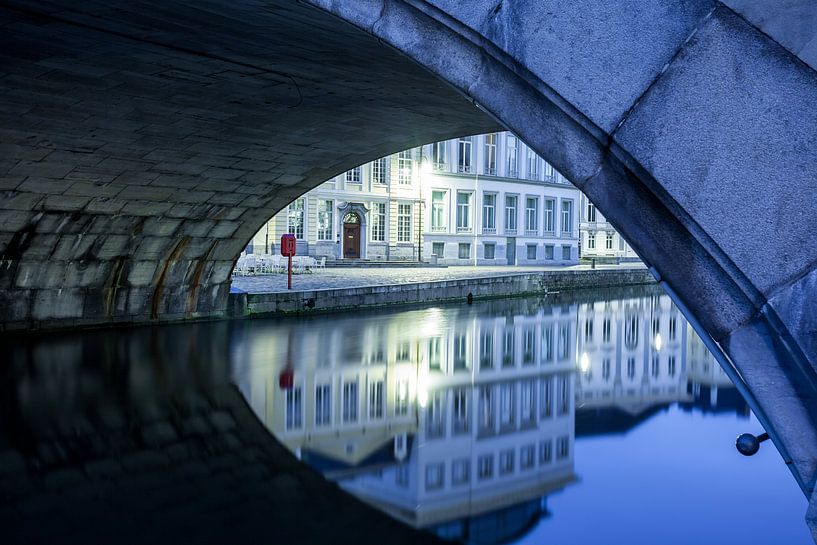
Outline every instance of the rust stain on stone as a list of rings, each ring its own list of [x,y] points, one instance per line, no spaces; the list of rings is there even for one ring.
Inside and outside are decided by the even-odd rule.
[[[195,268],[189,282],[189,286],[187,300],[187,306],[186,310],[187,316],[191,316],[197,309],[198,297],[198,293],[200,286],[201,278],[206,266],[209,261],[209,258],[216,245],[217,241],[213,241],[203,256],[196,261]]]
[[[158,317],[159,309],[165,285],[165,277],[170,267],[179,260],[179,257],[191,240],[190,236],[185,236],[177,242],[166,259],[161,262],[161,267],[151,299],[151,319],[155,319]]]

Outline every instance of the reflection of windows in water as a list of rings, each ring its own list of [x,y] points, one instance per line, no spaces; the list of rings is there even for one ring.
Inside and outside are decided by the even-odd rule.
[[[303,413],[302,402],[302,387],[294,387],[286,390],[285,422],[287,430],[300,429],[302,426],[302,417]]]
[[[453,391],[453,433],[465,433],[469,431],[468,402],[469,392],[467,388],[458,388]]]
[[[514,333],[513,329],[506,329],[504,333],[503,342],[503,366],[512,366],[514,363]]]
[[[567,458],[569,455],[569,436],[564,436],[557,439],[556,454],[557,460],[561,460]]]
[[[489,368],[493,367],[493,332],[490,330],[486,330],[481,333],[480,340],[480,368]]]
[[[677,317],[673,316],[669,322],[669,327],[668,336],[670,341],[674,341],[677,336]]]
[[[563,375],[558,378],[558,409],[557,413],[559,417],[569,413],[570,405],[570,389],[569,387],[570,375]]]
[[[399,486],[404,487],[408,487],[409,477],[409,469],[408,464],[402,464],[396,467],[395,474],[395,483]]]
[[[552,460],[552,450],[553,452],[552,440],[546,440],[539,443],[539,464],[542,465],[550,463]]]
[[[660,332],[660,317],[657,316],[653,318],[652,323],[652,333],[653,337],[656,335]]]
[[[638,346],[639,340],[639,317],[634,311],[628,308],[625,314],[625,348],[630,349],[634,349]]]
[[[594,324],[591,318],[585,321],[585,342],[589,344],[593,342],[593,330]]]
[[[399,343],[397,349],[396,358],[397,362],[410,362],[410,343],[407,341]]]
[[[535,445],[531,444],[520,448],[520,469],[525,470],[534,467],[535,461]]]
[[[352,423],[357,421],[358,415],[358,384],[357,379],[354,382],[345,382],[343,386],[342,413],[342,419],[344,423]]]
[[[658,378],[660,372],[659,367],[660,362],[658,354],[653,354],[651,364],[651,374],[653,378]]]
[[[605,317],[603,323],[603,342],[608,344],[611,340],[611,317]]]
[[[452,461],[452,485],[458,485],[467,484],[470,479],[470,458],[465,458]]]
[[[441,367],[441,337],[434,337],[429,340],[428,349],[429,369],[439,371]]]
[[[523,338],[523,365],[529,365],[535,363],[535,329],[529,328],[525,330]]]
[[[627,361],[627,375],[628,379],[633,379],[635,375],[635,358],[630,357]]]
[[[536,419],[535,412],[535,382],[532,378],[528,380],[525,380],[520,383],[520,418],[523,424],[534,423]]]
[[[553,359],[553,329],[552,325],[548,324],[543,326],[542,335],[542,362],[551,362]]]
[[[514,383],[506,383],[500,385],[500,425],[505,427],[514,425],[515,421]]]
[[[668,374],[670,377],[674,377],[676,372],[676,359],[674,355],[672,355],[668,357]]]
[[[445,391],[437,391],[432,394],[427,410],[427,438],[437,438],[445,436]]]
[[[609,381],[610,377],[611,367],[611,360],[608,358],[604,358],[602,366],[602,377],[604,381]]]
[[[546,377],[541,380],[541,396],[540,418],[549,418],[553,416],[553,377]]]
[[[383,417],[384,409],[383,411],[384,399],[384,385],[383,381],[370,382],[369,391],[369,419],[379,419]]]
[[[327,384],[316,385],[315,396],[315,426],[323,426],[331,424],[331,385]]]
[[[431,464],[426,467],[426,483],[425,481],[426,490],[437,490],[442,488],[444,483],[444,463],[434,463],[436,464]]]
[[[508,474],[513,472],[514,470],[515,453],[514,449],[508,449],[500,452],[499,455],[499,474],[502,475]]]
[[[570,323],[561,323],[559,326],[558,353],[558,358],[560,361],[568,359],[570,355]]]
[[[479,480],[483,480],[491,478],[493,475],[493,471],[494,459],[493,454],[480,455],[477,461],[478,470],[477,475]]]
[[[395,405],[395,416],[404,416],[408,414],[409,401],[408,394],[408,381],[405,379],[397,381],[397,387]]]
[[[493,391],[491,386],[481,386],[479,393],[479,427],[480,431],[493,431],[494,427],[494,406]]]
[[[462,370],[466,369],[467,365],[466,359],[467,355],[467,338],[465,334],[454,335],[454,357],[453,364],[454,370]]]

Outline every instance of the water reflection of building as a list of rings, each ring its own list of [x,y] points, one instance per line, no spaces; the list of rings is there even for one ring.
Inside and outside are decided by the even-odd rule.
[[[446,537],[466,539],[478,532],[485,541],[504,541],[528,528],[547,513],[546,496],[575,480],[573,460],[574,436],[631,427],[670,403],[698,404],[696,394],[729,385],[710,356],[667,297],[657,295],[553,306],[542,301],[522,300],[487,302],[464,308],[429,309],[334,320],[330,317],[281,327],[257,321],[251,342],[237,344],[235,377],[257,414],[287,447],[363,500],[416,527],[429,528]],[[281,389],[279,383],[288,365],[293,369],[292,389]]]

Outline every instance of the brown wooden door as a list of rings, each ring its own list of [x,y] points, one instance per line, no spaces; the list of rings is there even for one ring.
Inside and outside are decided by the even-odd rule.
[[[360,224],[345,223],[343,228],[344,236],[344,258],[360,258]]]

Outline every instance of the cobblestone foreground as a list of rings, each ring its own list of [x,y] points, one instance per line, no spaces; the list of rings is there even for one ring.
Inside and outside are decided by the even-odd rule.
[[[230,323],[226,322],[130,331],[116,335],[100,332],[79,336],[2,343],[3,353],[12,357],[0,371],[0,517],[4,544],[113,543],[274,543],[296,544],[437,543],[436,539],[403,526],[352,498],[296,459],[269,434],[228,380],[227,355]]]
[[[443,267],[391,268],[329,268],[312,273],[293,275],[293,291],[306,291],[371,286],[395,285],[422,282],[430,282],[527,274],[544,271],[589,270],[587,265],[548,267],[493,266],[472,267],[468,266]],[[287,292],[287,274],[270,274],[254,276],[237,276],[232,279],[232,292],[263,293]],[[645,266],[639,262],[620,265],[598,265],[597,269],[641,269]]]

